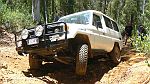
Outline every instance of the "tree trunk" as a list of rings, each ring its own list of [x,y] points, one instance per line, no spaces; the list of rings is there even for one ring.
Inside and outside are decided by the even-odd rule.
[[[55,4],[54,0],[52,0],[52,18],[51,16],[52,20],[53,21],[54,21],[55,9]]]
[[[32,12],[33,20],[40,22],[40,0],[32,0]]]
[[[103,13],[106,14],[106,0],[104,2],[104,8],[103,11],[104,9]]]

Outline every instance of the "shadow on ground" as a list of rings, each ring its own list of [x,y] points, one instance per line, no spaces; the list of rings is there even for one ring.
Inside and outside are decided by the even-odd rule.
[[[95,59],[89,60],[87,73],[84,77],[80,77],[76,75],[75,74],[75,67],[72,65],[67,65],[57,62],[52,63],[48,63],[44,64],[42,70],[34,71],[23,72],[25,76],[30,77],[36,77],[36,78],[45,82],[48,84],[55,84],[54,81],[52,81],[54,80],[57,81],[58,84],[93,84],[101,79],[105,73],[106,73],[110,70],[114,68],[116,66],[112,61],[105,57],[100,57],[102,58]],[[132,49],[128,47],[125,47],[123,50],[122,56],[124,55],[130,50]],[[122,57],[122,61],[126,61],[131,57],[129,57],[123,56],[125,57]],[[47,77],[51,78],[49,79]],[[50,80],[51,79],[53,79],[53,80]],[[32,76],[31,74],[32,72]]]
[[[105,73],[106,73],[114,67],[116,66],[109,60],[107,60],[103,58],[98,58],[100,59],[95,59],[89,60],[88,68],[87,73],[87,75],[83,77],[78,77],[80,76],[75,75],[74,71],[75,69],[73,65],[66,65],[61,63],[55,62],[57,63],[48,63],[44,64],[42,70],[36,71],[32,71],[32,76],[31,75],[29,71],[27,72],[23,72],[25,76],[29,77],[36,77],[36,78],[41,80],[49,84],[54,84],[54,81],[50,80],[45,77],[46,76],[50,77],[50,78],[55,80],[58,81],[59,84],[61,83],[68,84],[92,84],[101,79]]]

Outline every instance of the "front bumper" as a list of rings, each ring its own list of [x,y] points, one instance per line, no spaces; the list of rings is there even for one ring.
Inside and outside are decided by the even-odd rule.
[[[45,28],[42,36],[38,37],[34,35],[28,36],[28,38],[24,40],[25,39],[19,40],[17,40],[17,32],[15,35],[16,51],[21,52],[30,53],[40,55],[47,55],[56,54],[56,52],[59,52],[63,50],[63,49],[67,49],[68,45],[67,36],[67,27],[66,23],[62,22],[56,22],[57,23],[48,24],[44,25]],[[54,27],[53,24],[54,25],[58,26],[56,25],[60,24],[63,23],[65,26],[65,31],[61,32],[53,33],[46,33],[47,30],[45,29],[49,29],[48,25],[49,26],[52,25],[51,27],[49,28],[53,27]],[[60,40],[53,41],[49,38],[52,36],[54,36],[55,35],[65,35],[64,39],[62,40],[58,39]],[[34,44],[28,44],[29,40],[30,39],[38,39],[38,42]],[[18,43],[21,43],[21,46],[18,46]]]
[[[21,47],[16,47],[16,51],[20,52],[31,53],[38,55],[49,55],[56,54],[56,52],[59,52],[64,50],[69,48],[67,48],[68,46],[68,42],[64,40],[63,41],[51,42],[49,41],[45,42],[41,42],[37,44],[33,45],[29,45],[25,44],[28,43],[23,41],[21,42],[23,43]]]

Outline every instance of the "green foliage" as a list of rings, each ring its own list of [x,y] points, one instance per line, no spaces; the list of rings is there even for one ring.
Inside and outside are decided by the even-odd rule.
[[[3,21],[2,17],[3,19],[3,15],[7,6],[6,5],[1,2],[3,1],[0,1],[0,25],[1,25]]]
[[[150,31],[150,2],[146,4],[145,13],[143,16],[144,19],[143,22],[145,26],[147,31]]]
[[[145,61],[145,62],[150,68],[150,64],[147,59],[150,58],[150,35],[145,36],[143,37],[144,39],[143,41],[139,35],[136,39],[136,36],[133,42],[133,46],[135,47],[136,51],[140,52],[141,53],[145,53],[145,57],[147,58]]]
[[[108,6],[107,14],[117,21],[118,21],[119,17],[119,15],[121,12],[121,7],[120,0],[113,0],[113,1],[109,3],[109,8]]]
[[[21,12],[19,12],[19,10],[12,11],[9,9],[8,8],[4,14],[3,13],[3,18],[4,22],[9,22],[10,24],[11,30],[16,29],[14,28],[19,29],[21,29],[31,25],[31,21],[32,23],[30,14],[26,14]]]
[[[32,25],[33,24],[31,14],[27,11],[28,10],[22,7],[19,8],[14,6],[14,8],[10,8],[7,4],[0,2],[0,4],[2,4],[0,7],[1,11],[0,9],[0,17],[1,15],[0,20],[1,24],[2,24],[6,25],[4,24],[9,23],[9,26],[7,26],[7,30],[13,31],[16,30],[14,29],[19,30]]]
[[[149,68],[150,66],[150,64],[147,59],[145,62],[146,63]]]
[[[136,50],[140,52],[144,52],[145,53],[150,54],[150,36],[149,35],[147,36],[142,37],[145,39],[143,41],[139,35],[138,37],[134,39],[133,44]]]

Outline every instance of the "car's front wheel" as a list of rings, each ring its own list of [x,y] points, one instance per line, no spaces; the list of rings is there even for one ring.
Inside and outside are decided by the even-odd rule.
[[[34,56],[35,55],[29,54],[29,63],[30,69],[35,69],[33,70],[40,69],[42,65],[42,60],[39,59]]]
[[[76,56],[76,74],[82,76],[86,74],[87,67],[88,57],[89,51],[88,53],[89,50],[89,48],[88,44],[80,44],[77,49]]]

